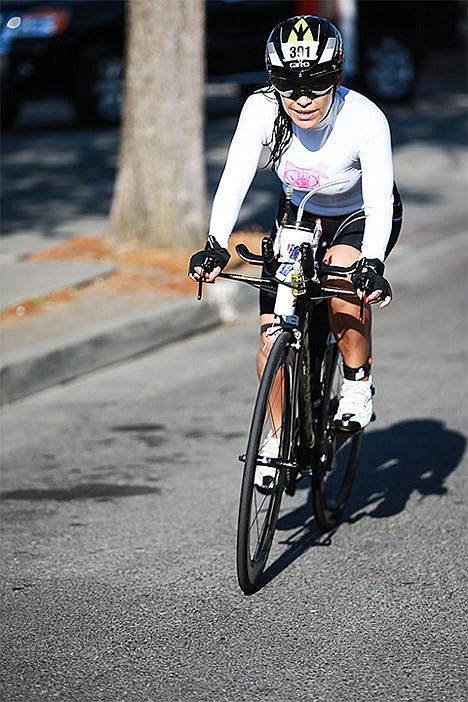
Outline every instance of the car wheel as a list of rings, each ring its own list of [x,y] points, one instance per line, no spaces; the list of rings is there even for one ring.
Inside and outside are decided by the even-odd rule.
[[[110,46],[106,47],[97,46],[87,48],[82,54],[78,64],[78,70],[74,100],[80,123],[84,125],[115,125],[120,121],[122,110],[124,78],[124,57],[118,48]]]
[[[412,95],[417,77],[417,68],[416,57],[414,53],[406,39],[390,31],[384,31],[375,35],[363,48],[361,62],[361,75],[365,84],[365,91],[377,100],[391,102],[403,101]]]

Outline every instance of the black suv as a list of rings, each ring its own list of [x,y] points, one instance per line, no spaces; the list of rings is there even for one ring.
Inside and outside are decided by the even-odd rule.
[[[72,100],[81,124],[115,123],[120,116],[123,84],[123,54],[125,27],[125,0],[2,0],[0,22],[1,89],[2,96],[1,107],[2,126],[6,127],[13,123],[19,108],[25,100],[56,95],[64,96]]]
[[[2,0],[0,17],[1,113],[3,128],[12,124],[22,103],[27,100],[54,95],[64,96],[72,100],[81,124],[115,124],[120,117],[123,88],[124,66],[125,0]],[[455,40],[463,3],[449,0],[433,1],[364,0],[357,2],[358,32],[358,68],[356,76],[345,76],[347,82],[378,100],[401,100],[411,95],[416,81],[421,59],[428,47],[443,48]],[[264,81],[264,44],[270,30],[276,23],[296,14],[321,12],[317,0],[206,0],[206,59],[208,80],[236,82],[247,90]],[[340,19],[331,17],[338,25]]]

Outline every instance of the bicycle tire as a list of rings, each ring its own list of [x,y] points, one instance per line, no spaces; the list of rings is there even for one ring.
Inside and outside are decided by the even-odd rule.
[[[320,402],[320,410],[317,424],[316,453],[311,481],[312,496],[315,518],[321,531],[330,531],[338,525],[351,490],[357,467],[363,435],[363,431],[353,433],[336,430],[334,421],[339,399],[339,394],[343,379],[342,360],[337,344],[333,342],[328,344],[325,350],[321,366],[321,380],[322,396]]]
[[[237,532],[237,572],[239,585],[245,594],[252,594],[257,588],[268,558],[275,530],[284,487],[286,469],[280,464],[289,459],[291,416],[292,366],[294,361],[290,344],[293,337],[290,331],[284,330],[275,341],[270,352],[259,386],[251,422],[246,452],[240,497]],[[273,491],[267,495],[261,494],[254,485],[255,474],[262,448],[262,443],[271,429],[279,440],[277,475]],[[271,407],[281,390],[282,394],[282,416],[280,426],[273,426]]]

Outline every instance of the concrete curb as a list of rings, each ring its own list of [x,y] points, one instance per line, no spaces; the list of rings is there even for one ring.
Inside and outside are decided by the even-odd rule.
[[[3,355],[0,367],[0,404],[10,403],[42,390],[68,381],[116,362],[120,362],[205,331],[247,315],[256,315],[258,292],[250,287],[230,281],[219,280],[214,286],[205,286],[204,301],[196,303],[194,296],[186,297],[142,313],[114,319],[105,324],[90,326],[59,342],[43,343]],[[448,239],[431,241],[431,245],[424,246],[408,244],[399,246],[389,265],[391,280],[397,283],[407,281],[407,260],[417,260],[418,266],[412,265],[412,285],[429,264],[436,265],[440,257],[450,252],[463,255],[466,249],[466,235],[464,231],[457,231]],[[417,247],[418,253],[417,259],[411,254]]]
[[[90,327],[59,343],[45,343],[4,355],[0,367],[0,405],[11,403],[27,396],[58,384],[63,383],[116,362],[120,362],[218,326],[225,322],[231,322],[256,304],[256,292],[244,286],[220,280],[216,285],[209,289],[202,303],[197,303],[192,296],[175,301],[141,314],[112,320],[107,324]]]
[[[91,261],[47,261],[25,260],[4,264],[0,263],[0,310],[20,305],[26,301],[44,297],[61,289],[82,288],[94,282],[100,278],[105,278],[118,269],[118,265]]]

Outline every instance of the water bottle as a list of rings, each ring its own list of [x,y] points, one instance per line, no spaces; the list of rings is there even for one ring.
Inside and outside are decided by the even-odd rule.
[[[310,230],[291,227],[283,227],[279,233],[280,239],[280,245],[279,266],[275,276],[279,281],[288,283],[295,282],[300,278],[301,269],[300,262],[301,254],[300,245],[305,242],[310,242],[313,246],[313,234]],[[292,288],[279,284],[275,304],[275,315],[279,316],[288,321],[288,318],[294,317],[296,298]]]

